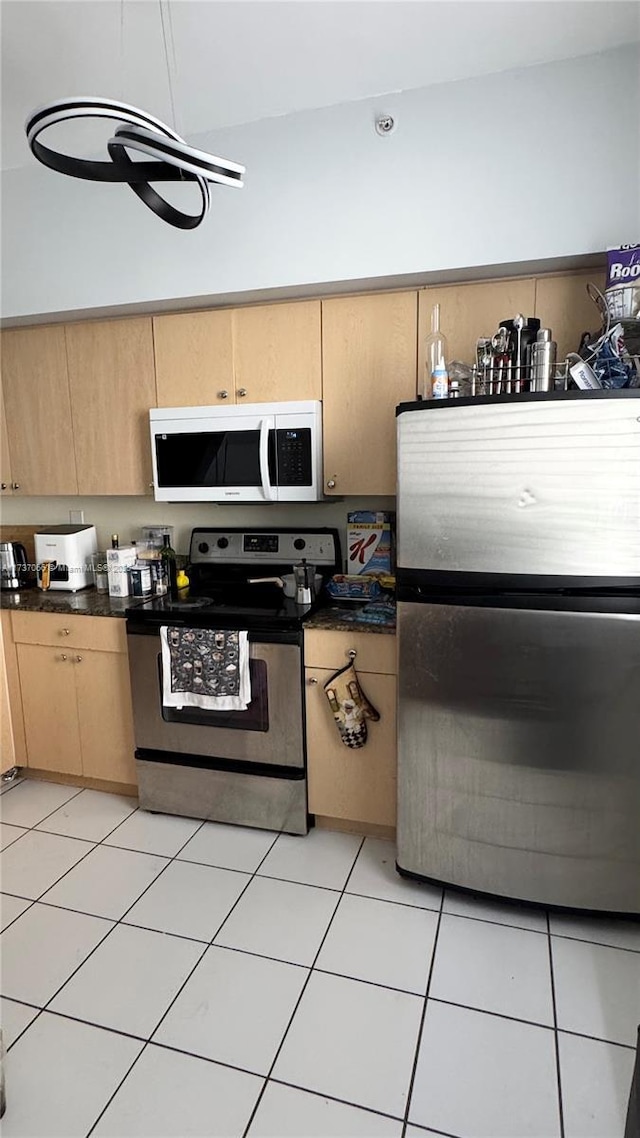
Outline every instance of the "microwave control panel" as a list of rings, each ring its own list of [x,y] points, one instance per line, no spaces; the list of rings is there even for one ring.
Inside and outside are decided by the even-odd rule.
[[[312,485],[312,478],[311,432],[310,428],[288,428],[276,430],[277,470],[277,485],[282,486]]]

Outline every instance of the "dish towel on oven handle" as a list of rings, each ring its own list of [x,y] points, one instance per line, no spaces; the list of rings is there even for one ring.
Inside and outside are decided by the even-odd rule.
[[[251,700],[248,633],[244,631],[160,626],[163,685],[163,706],[178,708],[189,706],[211,711],[246,710]]]
[[[363,693],[354,665],[351,662],[332,676],[324,685],[324,690],[335,719],[342,741],[348,747],[354,749],[364,746],[368,736],[366,720],[379,721],[380,715]]]

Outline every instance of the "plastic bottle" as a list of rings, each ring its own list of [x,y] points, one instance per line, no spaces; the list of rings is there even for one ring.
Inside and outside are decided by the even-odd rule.
[[[446,399],[449,395],[449,380],[444,358],[441,357],[436,366],[432,374],[432,399]]]
[[[426,340],[424,384],[422,394],[423,399],[448,397],[448,377],[446,369],[446,363],[448,352],[446,338],[440,330],[440,304],[436,303],[432,308],[431,317],[431,331]],[[436,371],[438,374],[438,389],[440,392],[444,380],[446,387],[444,394],[435,394]]]

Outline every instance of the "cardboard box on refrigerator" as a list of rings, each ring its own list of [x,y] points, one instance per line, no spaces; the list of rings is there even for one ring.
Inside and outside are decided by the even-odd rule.
[[[393,516],[389,513],[378,511],[357,511],[348,513],[347,544],[347,574],[390,575],[393,571]]]

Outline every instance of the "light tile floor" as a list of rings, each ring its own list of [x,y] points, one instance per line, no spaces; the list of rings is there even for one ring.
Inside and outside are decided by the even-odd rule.
[[[471,1138],[621,1138],[640,1011],[640,924],[563,915],[481,900],[405,881],[395,873],[392,843],[321,831],[299,838],[143,813],[127,798],[26,780],[1,791],[2,956],[1,1015],[7,1045],[7,1106],[2,1135],[126,1138],[417,1138],[426,1134]]]

